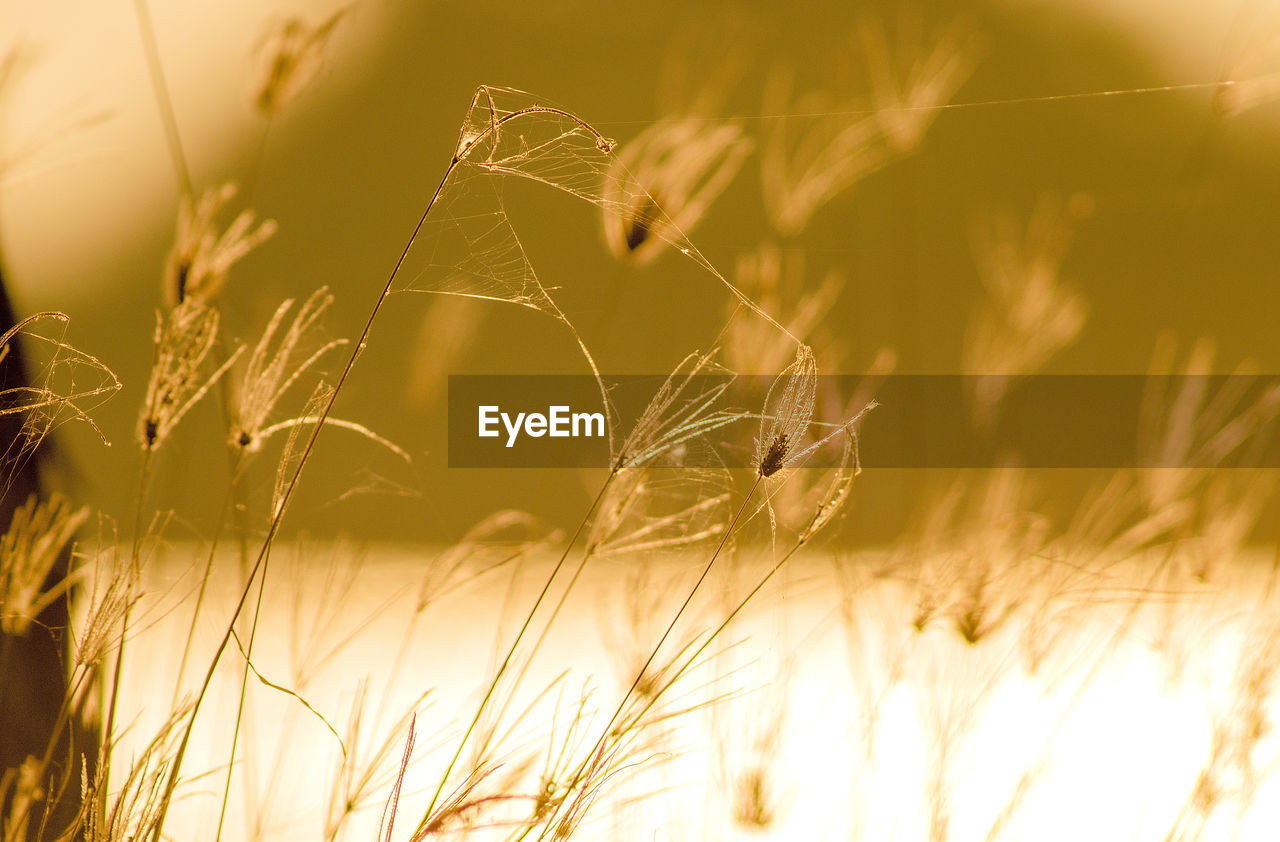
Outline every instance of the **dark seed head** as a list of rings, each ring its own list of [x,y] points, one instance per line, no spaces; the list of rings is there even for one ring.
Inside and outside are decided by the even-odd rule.
[[[778,435],[773,439],[759,465],[759,472],[762,477],[769,477],[781,469],[788,451],[788,436],[784,433]]]
[[[175,283],[175,297],[176,303],[180,304],[186,299],[186,291],[191,265],[190,261],[185,258],[179,261],[176,271],[174,285]]]
[[[625,240],[628,250],[633,252],[653,236],[654,224],[658,218],[660,210],[657,200],[651,196],[646,196],[630,216],[624,221],[624,232]]]

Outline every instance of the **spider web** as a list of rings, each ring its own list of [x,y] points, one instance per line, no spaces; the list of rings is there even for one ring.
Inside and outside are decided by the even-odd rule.
[[[52,430],[68,421],[81,421],[107,444],[106,436],[89,414],[122,387],[121,383],[103,362],[65,341],[69,317],[59,312],[41,312],[25,318],[0,336],[0,370],[18,371],[25,367],[30,381],[15,384],[0,383],[0,416],[19,416],[18,432],[0,453],[0,498],[8,492],[15,477],[39,445]],[[23,343],[21,352],[17,351],[17,342]]]
[[[652,235],[663,239],[718,280],[738,301],[790,337],[790,333],[733,285],[693,246],[656,201],[617,160],[615,142],[569,112],[540,102],[533,95],[512,89],[482,87],[477,90],[461,128],[452,163],[439,192],[408,253],[406,266],[415,266],[392,284],[393,291],[435,292],[508,302],[541,311],[572,327],[533,268],[505,210],[501,188],[503,176],[526,178],[588,201],[607,214],[626,219],[645,207],[663,224],[653,226]]]

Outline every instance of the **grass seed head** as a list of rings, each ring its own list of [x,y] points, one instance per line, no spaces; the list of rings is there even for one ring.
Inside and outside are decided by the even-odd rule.
[[[33,495],[15,511],[10,526],[0,541],[0,631],[7,635],[24,636],[34,621],[65,589],[65,582],[45,591],[46,580],[61,554],[89,513],[86,508],[74,509],[65,498],[55,494],[41,502]]]
[[[612,162],[605,183],[605,231],[610,250],[620,259],[646,263],[662,251],[664,244],[680,240],[700,221],[712,203],[730,183],[754,145],[738,125],[716,125],[695,118],[657,122],[624,147]]]
[[[152,368],[137,431],[139,441],[145,451],[151,451],[160,446],[180,420],[230,366],[244,348],[238,348],[211,374],[205,375],[206,364],[217,340],[219,324],[218,311],[197,297],[188,297],[172,309],[167,316],[158,313],[154,339],[156,358]]]
[[[220,292],[233,265],[250,251],[274,234],[277,226],[274,220],[264,220],[255,226],[255,213],[244,209],[221,234],[217,225],[217,216],[237,192],[236,185],[228,183],[218,188],[209,188],[194,205],[191,197],[184,196],[180,205],[175,243],[167,259],[164,277],[164,290],[168,307],[175,307],[191,297],[212,301]]]
[[[766,478],[775,474],[784,467],[807,431],[812,419],[817,387],[817,368],[811,349],[804,344],[797,348],[795,360],[775,380],[767,395],[756,445],[756,464],[759,475]]]
[[[909,154],[919,147],[927,130],[945,105],[970,76],[976,66],[979,50],[978,39],[966,21],[958,20],[926,31],[920,14],[907,11],[902,13],[892,33],[882,20],[867,18],[860,21],[856,33],[856,47],[860,47],[870,84],[870,96],[876,108],[876,117],[890,147],[898,154]]]
[[[315,25],[311,24],[299,17],[291,17],[275,22],[262,37],[257,50],[257,70],[252,82],[252,101],[262,115],[269,117],[275,115],[295,99],[315,77],[323,64],[328,44],[338,23],[348,10],[341,9]]]
[[[277,309],[250,355],[244,377],[238,383],[230,440],[235,448],[247,452],[257,451],[273,430],[267,422],[283,395],[328,352],[346,344],[346,340],[337,339],[313,343],[319,346],[311,349],[305,347],[311,335],[318,330],[321,317],[335,300],[326,287],[320,287],[304,302],[277,342],[275,337],[295,303],[293,299],[286,299]]]

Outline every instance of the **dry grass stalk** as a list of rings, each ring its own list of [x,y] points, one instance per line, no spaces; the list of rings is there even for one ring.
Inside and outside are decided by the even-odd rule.
[[[823,321],[833,310],[845,286],[845,279],[837,272],[828,272],[816,286],[806,279],[803,253],[793,249],[785,250],[770,242],[738,258],[734,279],[739,288],[784,323],[792,334],[811,346],[820,349],[824,363],[839,355],[839,348]],[[740,373],[771,374],[782,371],[794,355],[794,344],[760,321],[733,319],[727,330],[723,354],[730,368]]]
[[[927,131],[939,113],[973,72],[977,62],[976,38],[967,22],[955,21],[926,31],[921,14],[908,9],[900,14],[895,33],[890,33],[884,21],[866,17],[857,25],[856,40],[866,65],[871,97],[881,129],[895,154],[908,154],[918,149]]]
[[[187,413],[230,368],[243,350],[239,345],[210,375],[204,373],[218,337],[219,312],[196,296],[190,296],[164,316],[158,314],[154,337],[155,359],[150,375],[137,430],[137,437],[144,450],[150,452],[162,445],[174,428]]]
[[[191,298],[201,299],[207,305],[219,296],[232,266],[254,248],[274,234],[277,226],[274,220],[265,220],[255,225],[255,213],[250,210],[241,211],[225,230],[219,230],[217,217],[237,192],[236,185],[229,183],[217,188],[207,189],[197,203],[191,196],[183,196],[179,209],[175,243],[166,262],[163,285],[167,306],[174,308]]]
[[[1257,379],[1254,365],[1245,362],[1218,383],[1211,373],[1215,355],[1214,343],[1202,339],[1194,344],[1176,381],[1169,381],[1175,346],[1169,337],[1162,338],[1153,356],[1147,392],[1143,397],[1140,438],[1142,463],[1151,468],[1142,474],[1149,505],[1154,511],[1178,500],[1196,500],[1201,486],[1225,460],[1257,441],[1261,434],[1270,430],[1280,412],[1280,385],[1272,379]]]
[[[1051,195],[1040,200],[1023,230],[1010,214],[995,215],[974,228],[974,249],[986,297],[970,321],[962,362],[964,373],[974,375],[974,416],[979,424],[990,424],[1012,377],[1033,374],[1078,337],[1085,323],[1087,309],[1083,298],[1061,278],[1061,271],[1076,225],[1092,212],[1092,199],[1079,194],[1064,203]]]
[[[256,49],[256,71],[252,79],[251,98],[255,106],[263,116],[272,117],[291,104],[321,70],[331,38],[338,24],[350,9],[342,8],[313,25],[300,17],[288,17],[274,22],[265,32]]]
[[[712,124],[696,117],[672,119],[655,123],[622,148],[616,156],[604,194],[605,201],[625,211],[604,215],[606,241],[616,257],[641,263],[654,259],[669,243],[678,242],[693,229],[736,174],[754,145],[735,124]]]
[[[92,778],[86,772],[82,779],[82,804],[88,808],[77,831],[88,842],[113,842],[142,839],[156,832],[162,826],[167,805],[164,795],[165,781],[173,761],[181,727],[190,712],[190,705],[181,705],[174,711],[141,753],[131,763],[122,781],[108,790],[108,773],[111,764],[101,763]]]
[[[141,571],[137,565],[121,562],[118,546],[114,543],[115,533],[112,529],[108,538],[100,528],[96,557],[92,563],[96,581],[88,596],[89,603],[82,633],[77,638],[75,648],[77,664],[89,667],[98,667],[111,649],[122,643],[120,622],[141,597],[138,588]],[[105,573],[106,585],[101,587],[96,580]]]
[[[873,112],[867,113],[864,105],[858,101],[841,103],[820,94],[811,94],[792,101],[790,76],[778,72],[765,88],[764,112],[768,114],[784,115],[794,112],[819,116],[791,117],[781,116],[769,122],[761,151],[761,184],[767,211],[776,230],[785,236],[794,236],[802,231],[818,209],[888,163],[891,158],[881,141],[879,124]],[[804,128],[797,132],[791,125],[804,120]],[[864,116],[848,116],[851,111],[862,111]]]
[[[48,587],[46,581],[61,555],[88,516],[88,508],[75,509],[62,495],[55,494],[41,502],[33,495],[20,507],[16,509],[8,529],[0,540],[0,631],[7,635],[25,635],[36,618],[50,605],[66,593],[74,579],[70,576]]]
[[[817,367],[811,350],[802,344],[796,351],[795,359],[775,380],[767,394],[756,444],[755,463],[758,475],[768,479],[803,453],[798,450],[809,428],[815,403],[817,384]]]
[[[245,453],[257,452],[271,435],[285,428],[282,424],[268,424],[268,420],[284,394],[328,352],[346,344],[344,339],[336,339],[320,342],[317,348],[311,349],[305,347],[326,309],[332,305],[334,298],[325,287],[319,287],[301,306],[279,340],[275,342],[276,334],[295,303],[293,299],[287,299],[277,308],[249,357],[246,371],[234,394],[234,419],[231,426],[230,441],[233,448]]]

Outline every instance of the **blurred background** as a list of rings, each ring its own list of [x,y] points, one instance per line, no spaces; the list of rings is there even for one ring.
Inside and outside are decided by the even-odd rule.
[[[450,158],[476,86],[512,86],[579,115],[626,148],[659,120],[695,115],[703,131],[734,126],[741,156],[685,231],[712,264],[787,320],[818,300],[810,334],[825,372],[866,373],[891,348],[899,373],[960,373],[980,364],[972,333],[1008,259],[1066,291],[1041,317],[1071,313],[1027,365],[1048,373],[1144,373],[1162,336],[1172,337],[1180,361],[1200,337],[1213,341],[1212,370],[1229,372],[1247,358],[1269,373],[1280,366],[1276,335],[1280,103],[1268,97],[1280,76],[1280,5],[1264,2],[1097,2],[896,4],[629,4],[229,2],[204,6],[156,0],[146,7],[194,194],[232,182],[240,188],[219,216],[224,227],[247,207],[279,229],[233,267],[222,300],[225,331],[251,345],[280,301],[327,285],[336,296],[325,333],[354,338]],[[112,445],[68,426],[59,440],[61,462],[82,499],[127,521],[139,464],[135,432],[178,214],[181,178],[171,158],[137,10],[131,2],[31,4],[0,0],[0,46],[9,56],[0,92],[0,260],[18,314],[57,309],[72,317],[67,339],[110,365],[125,387],[94,413]],[[289,526],[391,541],[456,539],[488,512],[516,507],[571,529],[590,501],[600,475],[578,470],[451,470],[446,466],[445,377],[450,373],[585,372],[573,339],[547,315],[509,304],[408,294],[390,300],[336,412],[396,442],[414,457],[408,467],[371,445],[327,432]],[[688,352],[721,342],[732,299],[706,270],[668,250],[645,260],[616,258],[599,207],[522,182],[506,187],[507,211],[529,259],[605,372],[665,374]],[[806,214],[781,215],[769,202],[770,145],[877,118],[879,51],[925,94],[927,120],[880,126],[891,143]],[[185,419],[156,469],[154,499],[179,513],[179,529],[199,537],[216,516],[228,466],[216,402],[208,400]],[[895,537],[938,477],[885,469],[863,475],[847,536],[874,544]],[[316,74],[278,109],[254,101],[274,38],[290,21],[315,35]],[[759,268],[775,258],[782,268],[772,296]],[[1058,471],[1046,480],[1057,490],[1091,479]],[[866,428],[862,448],[896,431]]]

